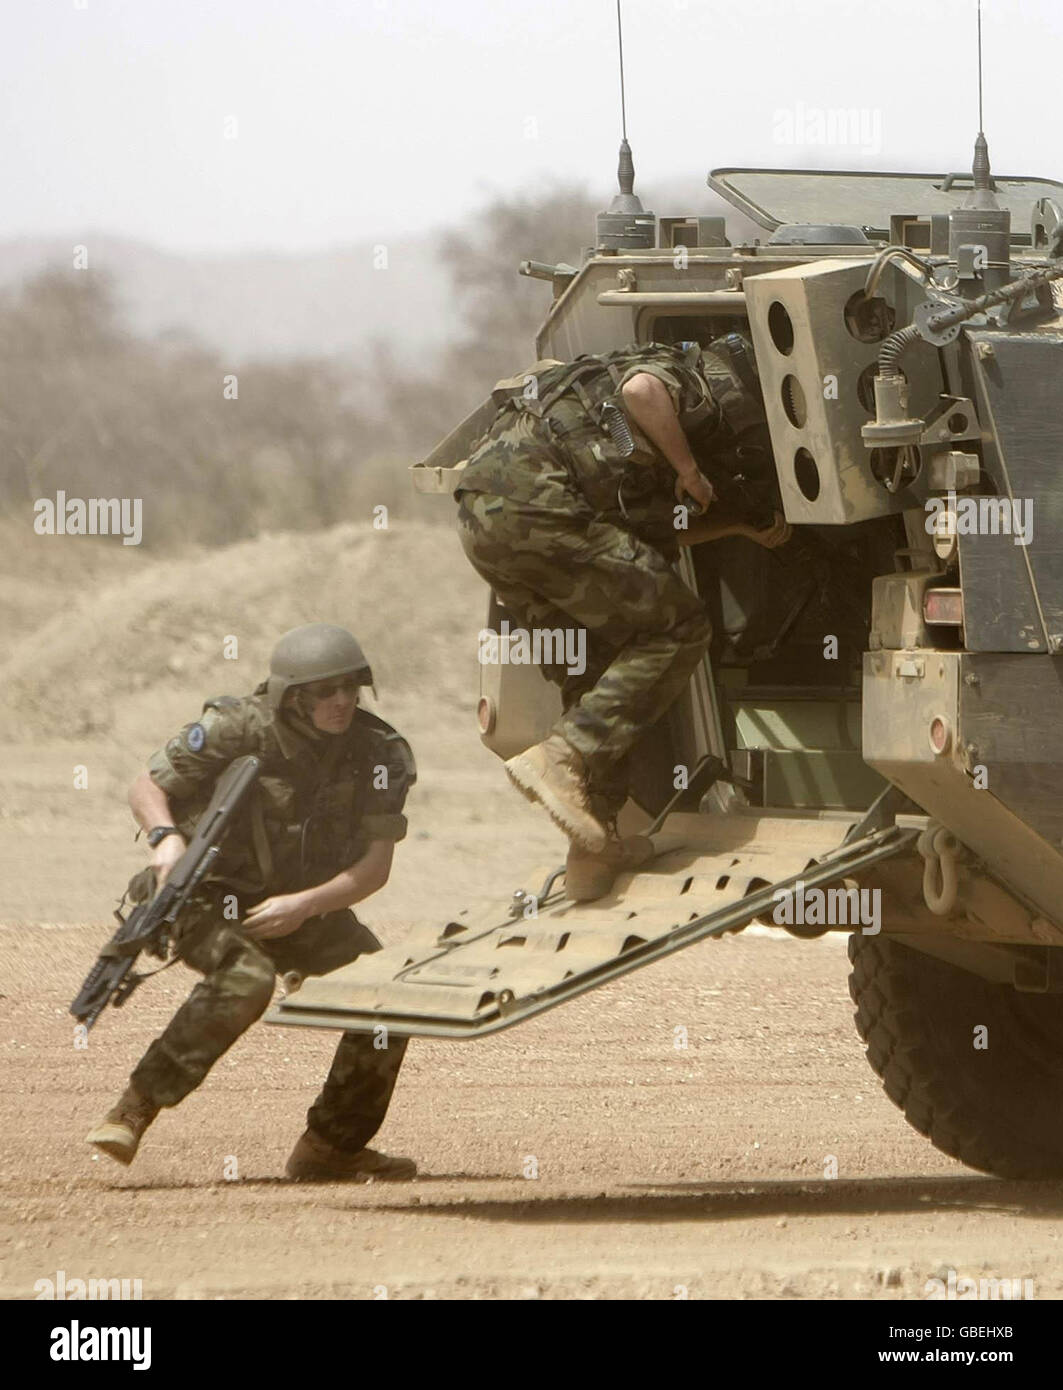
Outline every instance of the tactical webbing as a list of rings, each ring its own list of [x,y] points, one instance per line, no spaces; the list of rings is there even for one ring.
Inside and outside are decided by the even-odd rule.
[[[725,346],[735,375],[742,386],[755,397],[760,392],[755,365],[751,362],[746,344],[740,334],[730,333],[715,341],[710,347],[719,355],[720,346]]]
[[[604,365],[598,360],[578,360],[572,364],[573,370],[566,372],[559,382],[555,383],[546,394],[538,399],[538,414],[543,414],[565,394],[570,391],[574,391],[586,409],[593,410],[593,404],[588,404],[588,398],[582,382],[582,377],[600,374]]]
[[[567,365],[549,367],[541,374],[548,382],[546,392],[530,396],[525,394],[525,382],[536,375],[533,368],[519,377],[509,378],[497,384],[493,393],[503,407],[512,406],[541,418],[563,395],[573,392],[594,419],[602,402],[595,401],[584,385],[584,378],[608,375],[614,392],[618,390],[623,370],[638,363],[647,353],[648,345],[621,350],[616,355],[617,361],[603,360],[604,356],[583,355]]]
[[[575,379],[571,388],[588,416],[594,423],[598,423],[597,416],[600,411],[600,404],[592,400],[583,383],[580,379]]]

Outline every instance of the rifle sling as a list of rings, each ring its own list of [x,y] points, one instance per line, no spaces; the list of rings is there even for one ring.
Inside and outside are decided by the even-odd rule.
[[[265,827],[264,813],[258,783],[251,791],[251,824],[253,845],[258,866],[262,877],[263,888],[268,894],[273,876],[274,867],[272,853]]]

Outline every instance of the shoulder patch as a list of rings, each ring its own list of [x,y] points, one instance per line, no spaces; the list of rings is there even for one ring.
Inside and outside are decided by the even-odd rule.
[[[376,734],[383,742],[388,753],[397,753],[398,759],[402,764],[410,786],[416,781],[416,766],[412,750],[408,742],[393,727],[378,716],[362,708],[358,708],[355,715],[356,721],[366,730]]]
[[[185,740],[188,750],[194,753],[201,751],[206,741],[206,731],[203,725],[197,722],[190,725],[186,731]]]
[[[412,749],[407,741],[400,735],[396,733],[387,739],[389,746],[395,748],[403,764],[409,787],[417,782],[417,771]]]

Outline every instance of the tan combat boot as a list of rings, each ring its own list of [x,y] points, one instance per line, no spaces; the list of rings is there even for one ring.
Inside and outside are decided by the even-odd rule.
[[[511,780],[528,799],[539,802],[567,835],[593,852],[603,851],[608,838],[607,831],[591,813],[582,756],[558,735],[554,734],[503,764]]]
[[[292,1181],[391,1181],[412,1179],[417,1174],[417,1165],[412,1159],[385,1155],[369,1148],[349,1152],[338,1149],[308,1129],[301,1136],[286,1163],[286,1174]]]
[[[110,1110],[101,1123],[87,1135],[87,1140],[103,1152],[125,1166],[132,1162],[144,1133],[158,1113],[159,1107],[138,1092],[131,1082],[114,1108]]]
[[[636,835],[622,838],[610,837],[602,851],[595,853],[587,850],[575,842],[570,845],[565,872],[566,895],[576,901],[593,901],[609,892],[619,874],[639,868],[654,856],[655,850],[652,841],[644,836]]]

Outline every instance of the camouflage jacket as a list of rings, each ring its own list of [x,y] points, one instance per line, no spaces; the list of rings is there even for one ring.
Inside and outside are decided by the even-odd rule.
[[[456,493],[478,491],[552,509],[570,510],[582,500],[594,515],[661,542],[674,539],[675,472],[629,416],[621,393],[623,385],[636,374],[649,373],[665,383],[683,428],[721,420],[720,408],[694,355],[674,346],[653,343],[632,346],[619,352],[578,358],[572,363],[540,362],[521,374],[498,383],[493,394],[501,410],[467,462]],[[603,424],[603,408],[615,407],[625,418],[633,447],[627,452]]]
[[[315,740],[303,735],[271,710],[262,686],[254,694],[240,698],[222,696],[207,701],[200,719],[187,725],[149,759],[150,778],[168,795],[176,826],[187,840],[208,803],[218,776],[235,758],[250,753],[262,759],[259,780],[225,840],[213,877],[246,890],[291,891],[323,882],[362,857],[372,840],[401,840],[406,834],[405,798],[417,775],[410,746],[393,728],[368,711],[358,708],[348,733]]]

